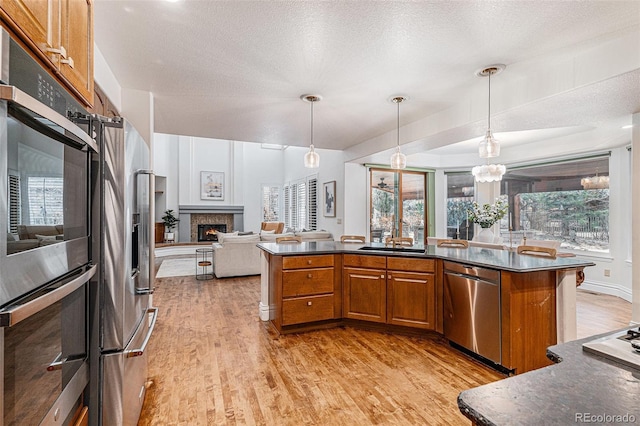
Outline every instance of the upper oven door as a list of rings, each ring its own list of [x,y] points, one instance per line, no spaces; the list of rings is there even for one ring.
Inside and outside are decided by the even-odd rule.
[[[90,258],[90,207],[91,151],[97,152],[96,142],[71,121],[12,86],[0,85],[0,229],[0,307],[89,262]]]

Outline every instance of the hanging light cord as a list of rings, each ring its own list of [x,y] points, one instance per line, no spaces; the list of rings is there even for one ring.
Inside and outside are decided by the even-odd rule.
[[[312,99],[310,100],[311,108],[311,133],[310,137],[311,141],[311,147],[313,147],[313,109],[314,100]]]
[[[399,111],[400,103],[398,100],[397,105],[397,147],[399,147],[399,133],[400,129],[399,124]]]
[[[492,129],[491,128],[490,124],[491,106],[491,75],[493,74],[493,70],[490,69],[488,72],[488,84],[489,88],[488,103],[488,130]]]

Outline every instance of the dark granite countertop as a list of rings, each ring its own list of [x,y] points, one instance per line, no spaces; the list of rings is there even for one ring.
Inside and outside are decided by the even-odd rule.
[[[270,254],[280,256],[314,254],[354,253],[371,255],[421,257],[426,258],[437,258],[471,265],[515,272],[529,272],[593,266],[593,262],[587,261],[578,257],[546,258],[539,256],[520,255],[512,251],[487,248],[471,247],[467,249],[451,248],[439,248],[432,245],[424,246],[418,245],[408,248],[397,248],[393,250],[385,247],[383,243],[343,243],[331,241],[318,241],[316,242],[304,242],[297,244],[259,243],[258,247]],[[371,249],[362,249],[367,246]]]
[[[480,425],[563,425],[580,423],[607,424],[617,423],[640,424],[640,407],[637,400],[640,395],[640,370],[625,366],[582,350],[582,343],[613,333],[606,333],[600,336],[595,336],[550,347],[548,351],[549,358],[560,363],[461,392],[458,398],[458,405],[462,413],[470,419]],[[614,416],[627,416],[618,418]]]

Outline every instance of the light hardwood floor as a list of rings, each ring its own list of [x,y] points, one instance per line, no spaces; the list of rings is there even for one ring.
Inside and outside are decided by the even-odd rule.
[[[257,316],[260,288],[259,277],[234,278],[221,280],[197,281],[192,276],[157,279],[153,303],[161,309],[157,325],[149,347],[150,358],[149,369],[150,381],[139,425],[216,425],[220,424],[273,425],[365,425],[470,424],[459,412],[455,401],[460,391],[498,380],[504,376],[451,348],[443,339],[436,336],[421,338],[366,331],[347,327],[278,337]],[[581,293],[578,300],[580,329],[586,324],[590,333],[600,327],[601,331],[623,327],[630,320],[630,303],[628,319],[618,298],[600,303],[597,296]],[[619,310],[613,320],[606,313],[613,309]]]

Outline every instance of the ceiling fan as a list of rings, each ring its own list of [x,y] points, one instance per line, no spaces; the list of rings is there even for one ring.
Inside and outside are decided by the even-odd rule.
[[[388,184],[384,182],[385,177],[380,177],[380,181],[377,185],[378,188],[383,189],[389,186]]]

